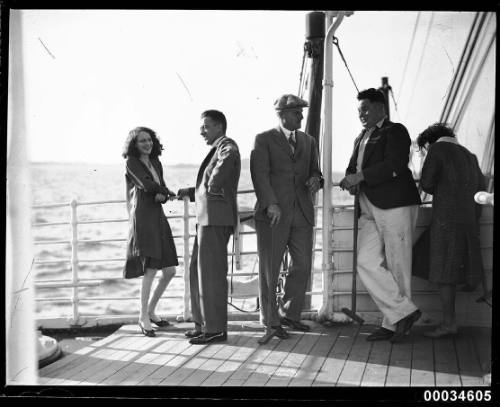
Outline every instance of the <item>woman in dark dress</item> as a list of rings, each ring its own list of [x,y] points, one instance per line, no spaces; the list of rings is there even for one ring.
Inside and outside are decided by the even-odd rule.
[[[455,314],[455,297],[457,285],[463,285],[465,290],[473,290],[481,280],[482,272],[482,261],[479,243],[479,229],[478,220],[482,208],[474,202],[475,193],[484,189],[484,178],[475,155],[459,144],[453,131],[444,124],[435,123],[418,136],[417,143],[420,149],[428,150],[422,169],[421,186],[424,191],[433,195],[433,210],[430,231],[430,260],[429,281],[438,284],[443,313],[443,323],[434,330],[423,334],[428,337],[439,338],[456,334],[457,330]]]
[[[126,160],[126,184],[127,206],[129,214],[129,232],[127,248],[127,258],[123,272],[125,278],[133,278],[143,276],[141,289],[140,304],[139,325],[144,335],[149,336],[155,336],[151,323],[161,327],[169,325],[168,321],[159,318],[155,313],[156,306],[161,296],[175,273],[175,268],[178,264],[176,249],[170,227],[162,208],[163,203],[176,195],[166,187],[163,177],[163,168],[158,158],[163,148],[153,130],[145,127],[137,127],[130,132],[126,141],[122,155]],[[151,287],[156,273],[160,268],[162,274],[150,300]]]

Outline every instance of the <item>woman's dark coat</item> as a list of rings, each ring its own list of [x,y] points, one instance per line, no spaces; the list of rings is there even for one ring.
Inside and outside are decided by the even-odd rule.
[[[154,200],[156,194],[160,193],[167,197],[172,193],[166,186],[163,177],[163,169],[160,161],[156,158],[150,160],[160,179],[160,185],[155,181],[152,174],[144,163],[141,162],[138,158],[130,156],[126,162],[126,190],[127,206],[129,213],[129,231],[127,249],[127,259],[136,258],[141,256],[161,259],[161,218],[166,218],[162,209],[162,205],[167,199],[161,203]]]
[[[475,193],[485,188],[484,177],[479,167],[476,156],[457,143],[446,141],[440,141],[431,145],[423,166],[421,180],[421,186],[424,191],[433,195],[433,210],[430,231],[430,269],[429,280],[438,283],[458,284],[465,283],[468,288],[472,289],[481,281],[482,269],[482,261],[479,243],[479,230],[478,219],[482,209],[474,200]]]

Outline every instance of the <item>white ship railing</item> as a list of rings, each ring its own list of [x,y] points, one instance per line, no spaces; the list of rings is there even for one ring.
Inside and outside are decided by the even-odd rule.
[[[35,299],[38,302],[71,302],[72,309],[71,325],[80,325],[81,318],[79,306],[80,302],[87,301],[138,300],[138,297],[97,297],[85,298],[80,296],[79,288],[97,286],[106,281],[121,280],[123,277],[91,278],[79,278],[79,267],[81,263],[89,263],[121,261],[125,262],[126,258],[110,258],[80,259],[78,245],[84,243],[126,242],[128,238],[92,239],[78,239],[78,226],[86,224],[101,224],[123,222],[128,222],[129,218],[112,219],[78,220],[78,208],[84,206],[114,204],[126,204],[126,200],[107,200],[78,202],[75,197],[68,203],[44,204],[31,206],[33,210],[55,208],[70,207],[70,221],[54,222],[34,222],[31,227],[49,227],[69,224],[71,229],[71,238],[67,240],[34,240],[34,245],[48,245],[69,244],[71,249],[71,258],[60,260],[40,260],[34,259],[34,265],[53,264],[71,264],[71,281],[64,279],[41,280],[35,278],[35,289],[72,288],[72,293],[70,297],[58,297],[42,298],[37,295]],[[178,257],[183,259],[183,274],[174,276],[174,278],[184,278],[184,291],[182,296],[176,295],[165,295],[161,298],[182,299],[183,303],[182,319],[188,320],[190,316],[190,294],[189,285],[190,239],[196,235],[189,233],[191,219],[196,217],[189,214],[189,198],[184,198],[183,215],[171,215],[166,217],[170,219],[183,219],[183,235],[174,235],[173,238],[182,238],[183,244],[183,255]],[[256,255],[257,251],[243,251],[241,236],[255,234],[255,230],[247,231],[241,231],[239,227],[234,236],[234,251],[229,251],[229,255],[234,256],[236,269],[241,269],[241,257],[247,255]],[[247,277],[256,276],[256,272],[248,273],[234,273],[229,272],[228,276]],[[254,298],[258,295],[241,295],[235,294],[230,297],[239,299]],[[322,291],[308,291],[305,295],[323,295]],[[254,193],[254,190],[240,190],[237,194],[245,194]],[[338,205],[334,208],[344,209],[353,206],[351,205]],[[313,267],[312,274],[320,274],[321,270],[316,271]],[[314,227],[315,233],[323,229],[320,227]],[[316,252],[321,251],[320,247],[315,249]],[[321,209],[321,206],[316,206],[316,209]]]
[[[41,222],[33,223],[32,227],[46,227],[69,224],[71,228],[71,239],[47,241],[35,240],[34,245],[46,245],[69,244],[71,248],[71,258],[60,260],[40,260],[34,259],[34,265],[71,263],[71,280],[63,279],[40,280],[35,278],[35,289],[72,288],[71,297],[60,297],[42,298],[37,295],[35,299],[38,302],[69,302],[72,306],[72,314],[69,325],[81,325],[82,318],[79,307],[80,302],[89,301],[139,300],[139,297],[93,297],[85,298],[80,296],[79,289],[85,287],[98,286],[107,281],[120,280],[124,277],[88,278],[79,278],[79,267],[81,263],[89,263],[121,261],[125,263],[125,258],[110,258],[78,259],[79,252],[78,245],[82,243],[127,242],[127,238],[94,239],[78,239],[78,225],[91,224],[102,224],[122,222],[129,222],[128,218],[83,220],[78,220],[78,208],[84,206],[114,204],[126,204],[126,200],[108,200],[79,202],[74,198],[68,203],[33,205],[32,210],[67,207],[71,207],[70,222]],[[184,290],[182,295],[165,295],[161,298],[182,299],[183,303],[182,316],[177,316],[178,320],[189,320],[190,314],[189,270],[190,254],[190,238],[196,236],[189,232],[191,219],[196,217],[189,214],[189,198],[184,198],[182,215],[171,215],[166,217],[170,219],[182,219],[183,225],[183,233],[173,237],[183,241],[183,255],[178,257],[183,259],[183,274],[175,274],[174,278],[184,278]],[[236,269],[241,270],[241,257],[247,255],[256,255],[257,251],[242,251],[242,241],[241,236],[255,234],[255,230],[243,231],[238,227],[234,237],[234,250],[230,250],[228,254],[234,257]],[[333,205],[333,212],[338,211],[342,212],[353,207],[353,203]],[[239,277],[256,276],[257,272],[245,273],[233,273],[229,271],[228,277],[235,276]],[[332,253],[352,252],[352,247],[334,247]],[[344,230],[352,230],[352,225],[348,226],[331,226],[332,233]],[[258,294],[245,295],[237,294],[230,294],[231,298],[243,299],[248,298],[255,298]],[[324,288],[319,291],[311,290],[305,293],[309,296],[323,295]],[[341,269],[335,269],[335,274],[341,274],[352,273],[352,268]],[[312,267],[311,274],[311,282],[315,274],[323,272]],[[238,194],[254,193],[254,190],[239,190]],[[335,295],[349,295],[352,293],[335,291]],[[314,227],[314,233],[322,231],[322,227]],[[314,252],[319,252],[323,249],[314,247]],[[333,289],[329,289],[328,295],[333,295]],[[323,209],[320,204],[315,209]],[[251,212],[241,212],[240,214],[248,214]],[[416,227],[424,228],[425,224]],[[424,202],[424,206],[431,202]]]

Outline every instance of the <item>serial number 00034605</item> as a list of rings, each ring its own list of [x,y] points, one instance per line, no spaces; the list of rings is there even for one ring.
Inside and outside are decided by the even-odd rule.
[[[433,401],[437,402],[442,401],[448,402],[446,401],[483,402],[489,402],[492,398],[491,394],[491,390],[459,390],[437,389],[432,390],[424,390],[424,401]]]

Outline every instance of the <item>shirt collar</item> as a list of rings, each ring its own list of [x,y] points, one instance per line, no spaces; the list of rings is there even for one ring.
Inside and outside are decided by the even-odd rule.
[[[378,123],[377,121],[376,127],[378,127],[380,129],[382,127],[383,123],[387,117],[385,114],[384,116]]]
[[[296,132],[286,129],[280,122],[280,127],[282,131],[287,139],[287,140],[289,139],[291,134]]]
[[[455,144],[459,144],[458,139],[457,141],[456,137],[452,137],[444,136],[446,137],[441,137],[435,142],[450,142]]]
[[[218,147],[218,146],[225,137],[225,135],[224,135],[222,136],[221,136],[217,139],[210,145],[213,147]]]

